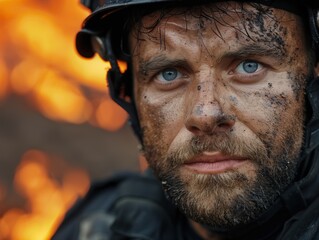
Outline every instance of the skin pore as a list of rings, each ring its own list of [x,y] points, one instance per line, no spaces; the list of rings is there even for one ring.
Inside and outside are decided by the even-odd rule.
[[[219,239],[215,233],[221,231],[230,231],[234,228],[253,221],[270,207],[296,176],[299,155],[302,144],[304,116],[304,96],[305,80],[310,73],[308,51],[301,21],[296,15],[284,11],[255,4],[241,4],[228,2],[210,4],[189,8],[177,8],[169,10],[165,16],[159,11],[143,17],[140,24],[136,26],[130,34],[136,103],[143,134],[145,157],[161,181],[166,192],[176,206],[191,219],[194,227],[205,239]],[[209,226],[210,232],[201,225]]]

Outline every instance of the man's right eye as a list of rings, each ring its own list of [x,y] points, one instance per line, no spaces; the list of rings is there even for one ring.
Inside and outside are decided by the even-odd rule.
[[[252,74],[256,73],[264,68],[263,67],[259,62],[251,60],[246,60],[242,62],[237,66],[236,71],[240,74]]]
[[[170,82],[175,80],[181,77],[182,75],[177,69],[173,68],[168,68],[163,70],[157,75],[157,79],[162,82]]]

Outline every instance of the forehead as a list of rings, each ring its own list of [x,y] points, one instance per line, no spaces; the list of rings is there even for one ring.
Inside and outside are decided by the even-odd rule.
[[[283,10],[269,7],[264,5],[253,3],[220,2],[188,7],[184,7],[166,8],[158,10],[143,17],[140,22],[135,25],[130,35],[130,42],[134,49],[143,49],[144,45],[151,43],[159,46],[161,51],[170,47],[170,41],[178,39],[188,41],[188,45],[195,42],[203,46],[214,44],[221,42],[230,44],[230,39],[232,45],[245,44],[250,44],[256,42],[261,42],[272,48],[276,48],[281,51],[290,47],[288,45],[300,44],[299,40],[303,38],[302,23],[300,18],[296,15]]]
[[[205,22],[213,22],[227,25],[234,21],[239,22],[245,19],[250,21],[259,19],[273,14],[274,9],[261,4],[253,3],[243,3],[227,1],[226,2],[222,2],[202,4],[183,7],[184,6],[167,7],[167,6],[146,15],[142,19],[142,24],[140,27],[147,29],[150,27],[161,26],[165,25],[168,23],[174,22],[176,26],[186,28],[189,30],[203,30],[202,24]],[[285,14],[285,11],[281,12]]]

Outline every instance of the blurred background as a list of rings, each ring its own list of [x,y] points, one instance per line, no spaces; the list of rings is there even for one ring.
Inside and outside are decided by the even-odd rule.
[[[78,0],[0,0],[0,173],[0,240],[42,240],[49,239],[65,212],[76,199],[87,191],[90,183],[107,177],[118,171],[127,170],[138,171],[137,141],[126,124],[127,114],[111,101],[107,92],[105,77],[109,65],[98,58],[87,60],[79,57],[75,50],[74,43],[75,35],[89,11],[80,5]]]

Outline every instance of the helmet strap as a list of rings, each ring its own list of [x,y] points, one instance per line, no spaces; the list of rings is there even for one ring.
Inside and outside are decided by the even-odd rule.
[[[133,94],[133,85],[131,71],[131,67],[129,63],[127,70],[123,73],[121,73],[120,69],[112,48],[111,39],[111,31],[108,31],[104,38],[100,38],[103,43],[104,48],[103,51],[98,51],[98,52],[102,59],[110,62],[111,67],[107,73],[107,81],[110,95],[113,101],[122,107],[129,115],[129,123],[133,129],[134,132],[141,144],[143,143],[142,138],[141,130],[135,105]]]

